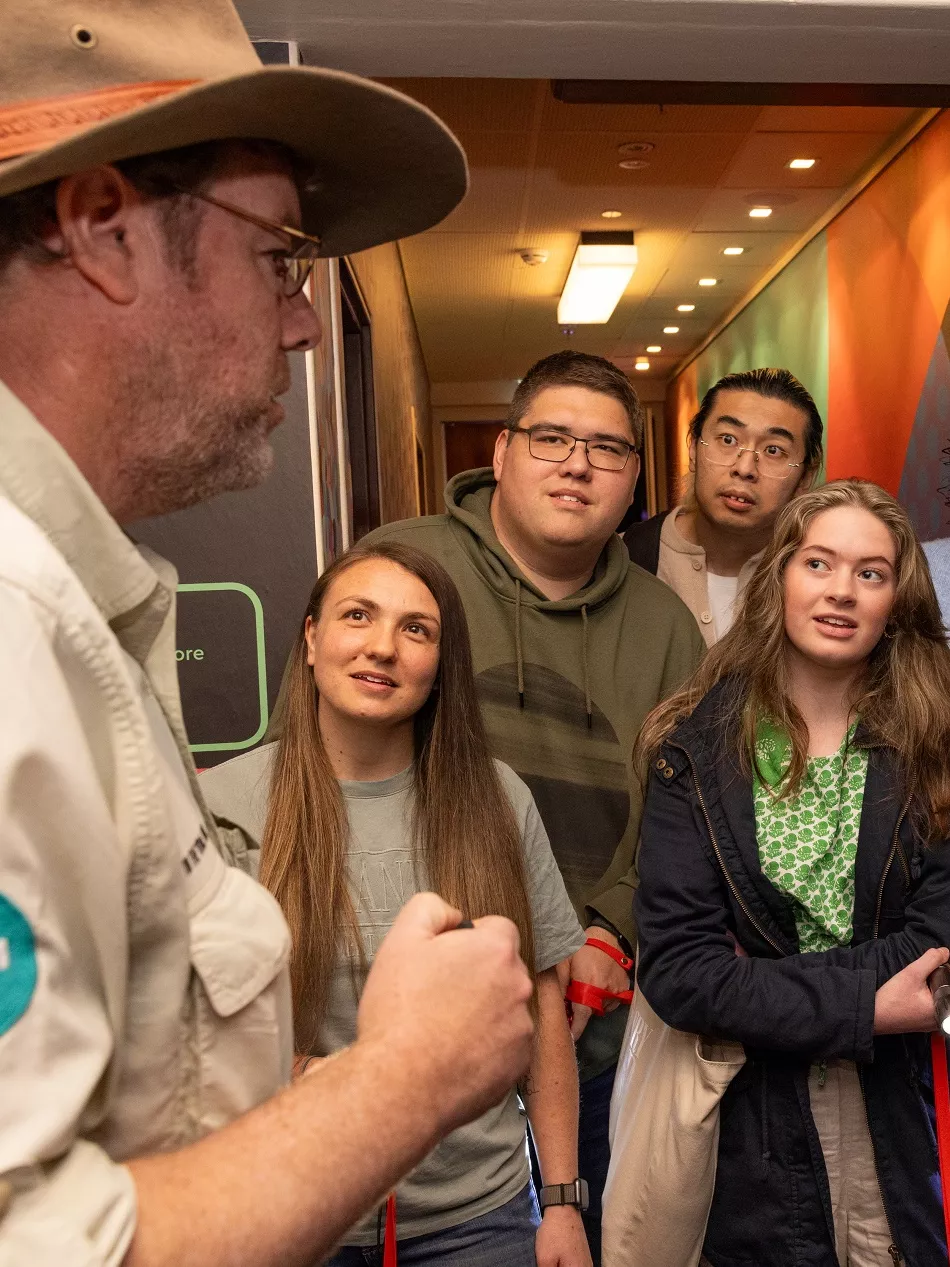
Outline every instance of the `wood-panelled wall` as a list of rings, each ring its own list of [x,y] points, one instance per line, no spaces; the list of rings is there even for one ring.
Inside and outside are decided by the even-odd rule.
[[[435,510],[436,476],[432,431],[429,379],[409,299],[398,245],[386,244],[349,257],[371,316],[381,516],[384,523]],[[416,435],[423,448],[425,490],[419,488]]]

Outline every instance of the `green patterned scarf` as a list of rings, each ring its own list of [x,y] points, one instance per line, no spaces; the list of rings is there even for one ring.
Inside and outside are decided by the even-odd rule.
[[[778,797],[791,760],[790,737],[765,718],[757,726],[756,757],[758,767],[752,781],[760,862],[764,874],[778,889],[792,898],[801,951],[820,951],[851,942],[854,898],[854,871],[867,765],[867,749],[851,747],[857,722],[848,731],[837,754],[809,759],[800,790],[791,798]]]

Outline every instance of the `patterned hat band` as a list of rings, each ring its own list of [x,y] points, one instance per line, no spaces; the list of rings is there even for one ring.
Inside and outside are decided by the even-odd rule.
[[[62,141],[75,133],[105,120],[137,109],[170,94],[192,86],[202,81],[192,79],[116,85],[87,92],[0,107],[0,160],[16,157]]]

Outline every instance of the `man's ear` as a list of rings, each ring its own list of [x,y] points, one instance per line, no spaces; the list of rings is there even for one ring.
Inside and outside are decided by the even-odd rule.
[[[493,456],[493,472],[496,483],[500,478],[505,459],[510,442],[512,438],[512,432],[506,428],[501,431],[496,440]]]
[[[64,257],[79,274],[113,303],[125,305],[133,303],[138,296],[140,287],[139,268],[148,249],[154,250],[155,227],[148,224],[143,214],[142,198],[128,180],[113,166],[105,165],[65,177],[59,183],[56,194],[57,229],[48,241],[49,246]]]
[[[698,444],[694,435],[690,434],[688,449],[688,461],[689,471],[695,473],[696,465]]]
[[[635,467],[635,474],[632,481],[629,500],[627,504],[628,508],[633,502],[636,492],[636,487],[642,471],[642,465],[639,453],[634,452],[629,455],[628,462]]]

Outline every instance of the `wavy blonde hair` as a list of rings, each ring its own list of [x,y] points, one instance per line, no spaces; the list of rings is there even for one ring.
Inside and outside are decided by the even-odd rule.
[[[724,701],[725,720],[738,736],[740,761],[748,772],[753,767],[757,722],[765,715],[789,735],[792,747],[791,762],[782,793],[789,796],[799,789],[807,765],[809,738],[806,723],[788,695],[784,598],[784,571],[817,514],[840,507],[859,507],[871,513],[887,527],[896,545],[896,592],[885,635],[871,653],[852,704],[873,744],[884,744],[895,751],[905,792],[914,798],[918,830],[927,843],[950,836],[950,653],[928,564],[904,508],[882,488],[862,479],[837,480],[794,498],[778,515],[773,537],[748,585],[730,631],[711,649],[688,684],[649,714],[636,744],[635,761],[641,770],[676,726],[718,682],[728,677],[738,685]]]
[[[415,804],[412,832],[418,877],[470,918],[496,913],[509,917],[519,928],[522,955],[527,965],[534,965],[534,935],[521,838],[515,815],[490,753],[476,692],[468,627],[459,593],[445,569],[427,554],[395,542],[353,547],[322,574],[311,593],[282,684],[280,736],[272,772],[269,807],[261,845],[260,880],[279,901],[292,932],[291,977],[297,1050],[309,1051],[317,1041],[331,974],[340,955],[349,951],[353,962],[366,962],[348,877],[349,826],[345,802],[320,735],[314,674],[307,661],[306,618],[318,621],[323,601],[333,583],[355,564],[377,558],[414,574],[431,592],[440,612],[439,668],[435,688],[414,718]]]

